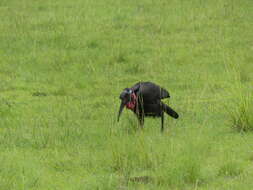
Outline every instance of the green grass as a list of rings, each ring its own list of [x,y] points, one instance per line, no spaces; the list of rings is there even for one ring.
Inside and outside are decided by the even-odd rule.
[[[251,0],[243,0],[239,2],[234,0],[191,0],[187,1],[163,0],[158,1],[148,0],[139,1],[85,0],[70,1],[62,0],[51,1],[43,0],[32,1],[26,0],[1,0],[0,5],[0,161],[0,189],[37,189],[109,190],[114,189],[164,189],[182,190],[205,189],[250,190],[253,185],[252,151],[253,137],[251,130],[244,130],[252,127],[252,108],[253,58],[252,33],[253,4]],[[181,115],[177,121],[166,116],[164,133],[160,134],[160,119],[146,119],[144,130],[137,129],[137,121],[133,114],[125,109],[119,123],[116,120],[121,90],[139,81],[154,81],[167,89],[171,93],[170,105]]]

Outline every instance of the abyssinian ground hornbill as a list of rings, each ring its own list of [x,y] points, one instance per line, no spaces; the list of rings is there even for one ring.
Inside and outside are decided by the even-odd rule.
[[[165,98],[169,98],[170,96],[167,90],[151,82],[138,82],[140,83],[136,83],[133,87],[129,88],[125,88],[121,94],[120,93],[121,104],[119,109],[118,118],[118,122],[124,107],[133,111],[136,115],[138,119],[141,126],[142,127],[143,127],[144,121],[144,117],[146,116],[157,117],[161,117],[161,131],[163,131],[164,127],[164,112],[165,112],[172,117],[176,119],[179,117],[178,113],[161,101],[161,100]]]

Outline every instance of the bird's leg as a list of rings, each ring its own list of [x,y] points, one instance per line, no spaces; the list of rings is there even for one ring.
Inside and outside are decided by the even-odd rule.
[[[143,129],[144,123],[144,118],[145,114],[144,114],[143,99],[142,97],[139,93],[138,95],[137,108],[136,112],[139,122],[139,126],[140,124],[141,129]]]
[[[141,128],[142,129],[143,129],[144,123],[144,117],[141,113],[141,115],[139,115],[138,120],[139,120],[139,124]]]
[[[161,116],[161,132],[163,132],[164,128],[164,111],[162,111]]]

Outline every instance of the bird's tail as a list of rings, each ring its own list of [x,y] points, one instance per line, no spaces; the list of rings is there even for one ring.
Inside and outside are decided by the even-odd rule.
[[[167,105],[163,103],[162,104],[163,110],[169,115],[174,118],[177,119],[179,116],[177,112],[172,109],[172,108]]]

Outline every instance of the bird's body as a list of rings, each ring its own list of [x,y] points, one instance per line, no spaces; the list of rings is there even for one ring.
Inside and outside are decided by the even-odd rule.
[[[127,88],[121,93],[120,98],[122,100],[119,112],[118,119],[125,105],[127,109],[128,109],[132,110],[137,116],[142,127],[144,123],[144,117],[161,117],[161,130],[163,130],[164,116],[164,111],[172,117],[176,119],[179,117],[177,113],[171,108],[167,105],[162,102],[161,100],[165,98],[169,98],[170,96],[167,90],[151,82],[140,82],[129,88]]]

